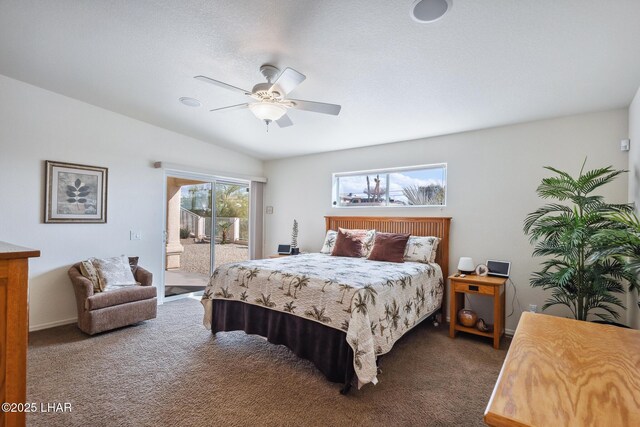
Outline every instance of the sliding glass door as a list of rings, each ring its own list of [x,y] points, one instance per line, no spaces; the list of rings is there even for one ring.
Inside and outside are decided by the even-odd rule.
[[[214,267],[227,263],[243,261],[249,259],[249,186],[245,184],[217,181],[215,185],[215,216],[216,234],[214,252]]]
[[[249,258],[248,246],[249,240],[249,189],[248,184],[213,179],[209,180],[183,174],[168,176],[166,184],[167,190],[165,246],[165,267],[164,298],[203,292],[215,267],[225,263],[243,261]]]

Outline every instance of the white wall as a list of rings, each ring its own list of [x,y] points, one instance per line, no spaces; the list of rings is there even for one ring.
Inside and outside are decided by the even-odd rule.
[[[628,167],[629,171],[629,201],[636,203],[636,211],[640,210],[640,88],[639,88],[629,108],[629,138],[631,142]],[[640,311],[637,306],[636,302],[638,301],[636,293],[629,295],[628,305],[630,309],[628,312],[628,323],[636,328],[640,328]]]
[[[5,77],[0,75],[0,240],[41,249],[42,257],[30,261],[30,326],[35,329],[67,322],[76,318],[75,301],[67,270],[71,264],[91,256],[104,257],[123,254],[140,256],[140,264],[154,272],[156,282],[161,274],[163,253],[162,239],[163,221],[163,171],[151,167],[153,161],[165,161],[202,168],[262,176],[262,161],[172,132]],[[44,192],[44,159],[109,167],[108,224],[44,224],[42,220]],[[142,230],[142,241],[129,241],[129,230]]]
[[[293,219],[299,222],[299,244],[304,251],[319,251],[324,234],[324,215],[452,216],[450,271],[454,271],[460,256],[472,256],[477,263],[490,259],[503,259],[512,261],[512,278],[516,285],[518,298],[524,310],[531,303],[543,306],[545,292],[530,287],[528,283],[531,272],[537,269],[540,260],[531,258],[532,247],[521,230],[525,216],[543,204],[534,192],[542,177],[549,175],[542,167],[549,165],[577,174],[584,159],[588,155],[587,168],[612,165],[618,169],[627,169],[628,163],[627,154],[620,151],[619,142],[628,132],[628,113],[626,109],[581,115],[392,144],[265,162],[265,172],[269,181],[266,187],[265,206],[274,206],[274,214],[265,216],[265,254],[274,253],[277,243],[288,243]],[[336,172],[415,165],[448,162],[448,206],[444,208],[375,208],[341,209],[331,207],[331,173]],[[627,202],[627,179],[621,178],[604,191],[610,202]],[[487,304],[475,298],[471,301],[482,317],[492,318]],[[507,328],[514,329],[521,312],[517,312],[507,320]],[[511,310],[511,301],[515,291],[510,287],[507,292],[507,315]],[[561,309],[550,313],[569,314]]]

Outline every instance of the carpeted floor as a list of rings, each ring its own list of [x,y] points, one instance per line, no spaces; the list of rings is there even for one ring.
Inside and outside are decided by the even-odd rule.
[[[506,352],[493,350],[488,340],[467,336],[449,339],[445,325],[435,329],[432,324],[423,324],[399,341],[383,361],[379,384],[352,391],[347,397],[339,394],[340,385],[329,382],[308,362],[299,359],[282,346],[275,346],[256,336],[248,336],[242,332],[220,333],[215,337],[201,326],[202,309],[198,301],[187,299],[160,305],[158,319],[93,337],[85,336],[73,325],[30,333],[28,376],[28,401],[38,403],[71,402],[71,413],[28,413],[27,422],[30,426],[215,426],[304,425],[343,426],[347,425],[442,426],[481,426],[483,413]]]

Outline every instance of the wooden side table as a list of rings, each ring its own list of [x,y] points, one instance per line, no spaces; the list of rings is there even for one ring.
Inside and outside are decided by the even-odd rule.
[[[268,258],[272,258],[286,257],[291,255],[289,254],[273,254],[268,256],[270,257]]]
[[[453,275],[449,277],[450,283],[450,337],[454,339],[458,331],[493,338],[493,346],[496,350],[500,347],[500,339],[504,333],[505,317],[505,286],[507,278],[488,276],[479,276],[471,274],[464,277],[457,277]],[[466,327],[457,323],[457,314],[460,309],[464,308],[464,294],[473,294],[493,297],[494,317],[494,328],[493,332],[483,332],[471,327]]]

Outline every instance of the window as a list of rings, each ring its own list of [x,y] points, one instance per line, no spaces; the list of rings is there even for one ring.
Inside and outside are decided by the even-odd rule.
[[[446,206],[446,182],[447,164],[434,164],[408,167],[366,171],[337,173],[333,174],[333,207],[373,207]]]

